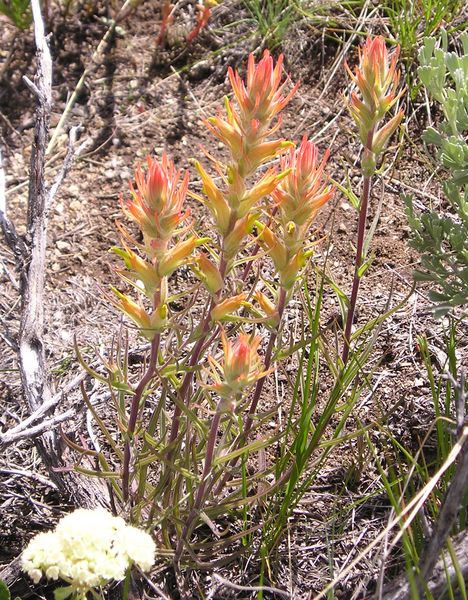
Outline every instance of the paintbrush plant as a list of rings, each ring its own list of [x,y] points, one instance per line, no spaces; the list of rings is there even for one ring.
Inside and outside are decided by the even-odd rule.
[[[123,260],[125,267],[116,269],[125,289],[114,287],[106,300],[125,315],[151,347],[136,382],[130,368],[127,346],[119,342],[103,360],[107,376],[90,368],[78,354],[86,369],[109,387],[120,436],[116,439],[83,390],[84,398],[106,440],[107,450],[91,450],[66,441],[84,457],[94,457],[100,468],[93,470],[78,464],[77,470],[107,479],[114,507],[127,513],[132,521],[157,531],[159,551],[173,557],[176,563],[206,557],[210,545],[197,526],[201,520],[214,529],[213,519],[252,502],[270,491],[257,485],[269,467],[249,476],[245,468],[250,455],[272,444],[272,435],[252,435],[270,416],[258,410],[264,383],[278,361],[283,315],[312,254],[311,231],[317,212],[334,194],[325,174],[328,150],[322,160],[315,145],[304,137],[299,147],[277,135],[281,122],[281,112],[298,89],[282,76],[282,56],[275,62],[267,50],[258,63],[250,56],[245,80],[233,69],[228,70],[234,98],[224,100],[224,111],[206,120],[204,125],[225,147],[229,157],[224,163],[204,151],[205,160],[194,161],[202,189],[194,192],[187,174],[177,169],[167,155],[147,159],[146,168],[137,165],[129,196],[122,199],[122,211],[137,230],[137,234],[118,223],[122,244],[112,251]],[[212,219],[207,234],[201,231],[204,222],[192,219],[187,196],[204,206]],[[182,269],[187,283],[182,290],[175,274]],[[271,278],[262,272],[263,264],[270,259]],[[192,540],[195,534],[201,544],[195,553]],[[233,534],[225,543],[240,538]]]
[[[393,134],[403,120],[404,112],[402,108],[388,120],[385,119],[405,91],[399,90],[400,72],[397,66],[400,49],[398,45],[390,56],[383,37],[379,36],[375,38],[368,38],[364,46],[359,49],[359,63],[353,72],[345,62],[345,67],[358,92],[353,90],[346,104],[356,125],[362,146],[361,167],[363,181],[359,211],[358,234],[356,248],[354,279],[345,322],[344,342],[342,354],[342,361],[345,366],[349,356],[352,330],[360,282],[367,266],[364,254],[364,243],[368,208],[372,189],[372,179],[375,174],[379,157]]]

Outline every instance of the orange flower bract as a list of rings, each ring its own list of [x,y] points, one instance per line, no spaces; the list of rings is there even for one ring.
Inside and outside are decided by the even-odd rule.
[[[237,72],[229,67],[228,76],[236,98],[242,120],[250,125],[250,121],[257,120],[262,124],[269,121],[285,107],[297,90],[297,83],[289,93],[284,92],[286,82],[281,83],[282,75],[283,55],[281,54],[275,64],[268,50],[265,50],[262,58],[256,66],[253,54],[250,54],[248,63],[247,78],[245,83]]]
[[[122,203],[123,210],[126,215],[137,223],[147,238],[157,240],[157,244],[152,244],[153,248],[157,250],[162,245],[169,240],[175,230],[189,215],[189,211],[183,211],[183,205],[187,194],[189,175],[187,171],[182,179],[181,170],[176,170],[173,163],[164,153],[161,162],[148,156],[147,161],[148,168],[145,173],[139,164],[135,170],[136,190],[131,184],[131,199]]]
[[[348,104],[349,111],[359,129],[361,141],[368,150],[376,154],[380,153],[390,137],[403,119],[404,113],[401,109],[387,124],[378,131],[375,130],[379,122],[394,105],[405,91],[397,92],[400,80],[400,72],[397,67],[400,48],[398,45],[390,56],[382,35],[374,38],[369,37],[363,47],[359,49],[359,63],[353,73],[345,62],[345,66],[351,78],[361,93],[361,99],[356,92],[352,92]]]
[[[252,337],[243,333],[239,334],[234,343],[228,339],[223,330],[221,336],[224,357],[221,363],[209,355],[208,359],[211,367],[210,374],[215,383],[204,386],[216,392],[221,398],[234,398],[243,392],[255,382],[269,374],[270,371],[262,370],[262,363],[257,351],[262,339],[258,336]],[[226,404],[226,408],[234,408],[230,404]]]

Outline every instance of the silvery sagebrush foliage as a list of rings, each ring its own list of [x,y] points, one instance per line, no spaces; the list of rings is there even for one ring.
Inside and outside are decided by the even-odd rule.
[[[71,597],[78,599],[85,598],[91,592],[113,580],[120,581],[124,579],[129,568],[135,563],[142,571],[148,571],[155,562],[155,544],[150,535],[135,527],[127,525],[122,518],[113,516],[103,508],[92,509],[78,509],[62,518],[54,531],[41,533],[32,539],[24,551],[21,558],[22,568],[37,584],[43,576],[53,580],[61,579],[67,583],[66,587],[60,588],[55,597],[61,599]]]
[[[435,127],[428,127],[423,134],[424,141],[436,148],[437,161],[447,170],[447,178],[443,188],[449,207],[450,214],[442,215],[432,209],[417,215],[411,197],[405,197],[409,222],[412,232],[410,245],[421,253],[421,268],[414,273],[414,279],[433,282],[438,290],[431,290],[430,298],[437,303],[436,314],[441,316],[447,313],[452,307],[466,305],[468,300],[468,145],[466,136],[468,128],[468,32],[460,35],[461,52],[449,52],[447,33],[442,30],[440,40],[426,38],[419,54],[420,65],[418,72],[421,81],[429,94],[440,106],[443,116],[442,121]]]

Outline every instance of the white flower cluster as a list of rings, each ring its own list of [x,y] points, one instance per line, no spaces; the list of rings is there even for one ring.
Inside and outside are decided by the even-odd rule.
[[[85,590],[106,584],[111,580],[120,580],[124,579],[127,568],[133,564],[137,565],[144,571],[148,571],[155,562],[155,544],[149,534],[126,524],[122,518],[113,516],[103,508],[93,510],[79,509],[61,519],[54,531],[40,534],[33,538],[22,554],[22,568],[37,584],[44,573],[47,578],[54,579],[62,578],[77,590]]]

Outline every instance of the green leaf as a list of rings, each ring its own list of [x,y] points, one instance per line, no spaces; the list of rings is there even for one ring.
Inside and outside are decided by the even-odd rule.
[[[74,591],[74,590],[73,586],[68,586],[64,587],[58,588],[54,591],[54,600],[65,600],[70,596],[71,596]]]
[[[4,581],[0,580],[0,600],[10,600],[10,593],[8,588]]]

